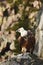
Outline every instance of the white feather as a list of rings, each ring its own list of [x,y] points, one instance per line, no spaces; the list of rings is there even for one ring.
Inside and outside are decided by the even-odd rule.
[[[23,37],[27,35],[27,31],[22,27],[17,30],[21,35],[21,37]]]

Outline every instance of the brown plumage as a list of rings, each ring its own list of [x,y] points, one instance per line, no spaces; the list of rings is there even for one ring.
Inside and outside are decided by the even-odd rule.
[[[20,49],[23,53],[22,48],[25,47],[26,48],[26,52],[34,53],[33,52],[35,44],[35,37],[32,33],[32,35],[28,36],[28,38],[20,37],[18,38],[20,45]]]

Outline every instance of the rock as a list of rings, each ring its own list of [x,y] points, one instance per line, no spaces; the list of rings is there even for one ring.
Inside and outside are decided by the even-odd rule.
[[[13,41],[10,46],[11,51],[12,50],[15,50],[16,49]]]
[[[38,18],[40,21],[39,21],[39,24],[38,27],[36,28],[35,37],[37,38],[35,39],[36,40],[36,44],[35,44],[35,51],[34,52],[37,53],[37,56],[39,56],[40,58],[43,58],[43,7],[42,7],[41,11],[39,11],[39,14],[38,14],[40,18]],[[41,12],[41,15],[40,12]],[[39,14],[40,14],[40,15]],[[37,21],[38,22],[38,21]]]
[[[0,65],[43,65],[43,60],[38,59],[38,57],[32,54],[29,54],[29,53],[20,54],[16,56],[14,58],[9,58],[9,60],[0,63]],[[17,60],[17,57],[22,57]],[[26,57],[28,56],[28,58],[24,58],[24,55]],[[31,57],[31,59],[29,57]],[[22,58],[23,57],[23,58]]]

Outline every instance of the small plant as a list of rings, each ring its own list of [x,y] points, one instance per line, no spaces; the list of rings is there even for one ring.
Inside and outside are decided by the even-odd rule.
[[[18,41],[19,40],[16,40],[14,41],[16,49],[14,50],[15,54],[17,54],[21,53],[20,49],[20,45]]]

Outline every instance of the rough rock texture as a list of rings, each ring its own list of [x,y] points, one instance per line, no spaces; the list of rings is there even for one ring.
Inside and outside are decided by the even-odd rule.
[[[15,57],[11,59],[9,58],[10,59],[4,62],[1,62],[0,65],[43,65],[43,60],[38,59],[38,57],[34,55],[29,54],[25,53],[27,54],[20,54]]]

